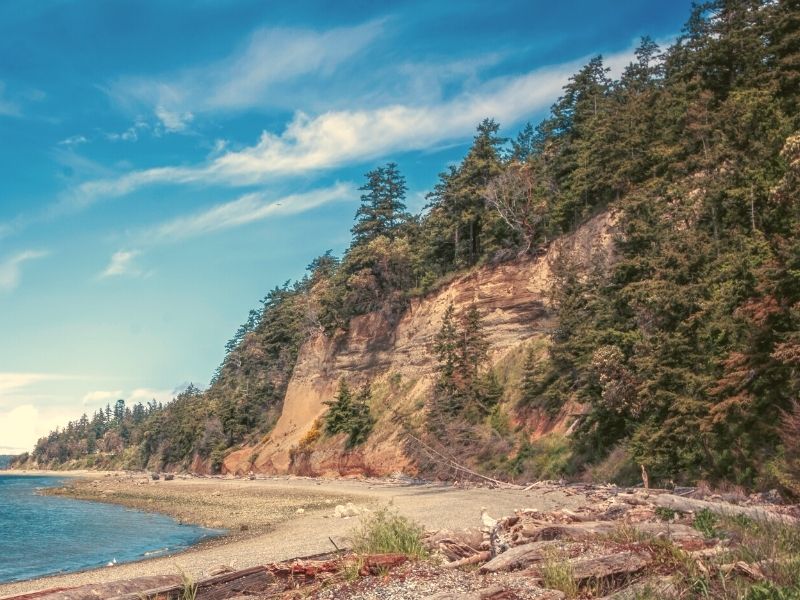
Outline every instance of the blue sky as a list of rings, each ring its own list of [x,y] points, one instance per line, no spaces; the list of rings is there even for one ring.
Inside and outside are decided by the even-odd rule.
[[[28,448],[49,429],[122,397],[131,401],[168,398],[190,380],[204,386],[223,355],[223,345],[269,288],[302,275],[305,265],[330,247],[339,253],[347,244],[363,173],[388,159],[396,161],[409,180],[409,206],[417,211],[439,172],[462,156],[480,119],[493,116],[510,136],[527,120],[541,120],[567,78],[592,55],[600,53],[617,73],[628,61],[641,34],[666,42],[676,36],[688,14],[690,1],[454,2],[264,2],[260,0],[139,1],[4,0],[0,10],[0,450]]]

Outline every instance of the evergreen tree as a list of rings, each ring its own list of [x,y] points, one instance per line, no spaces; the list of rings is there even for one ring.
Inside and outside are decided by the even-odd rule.
[[[365,442],[368,438],[374,424],[374,420],[370,413],[369,404],[371,393],[369,385],[365,385],[355,397],[354,397],[344,377],[340,381],[336,397],[333,401],[324,402],[329,408],[324,418],[326,434],[333,435],[340,433],[348,434],[347,448],[352,448]]]
[[[398,230],[410,217],[406,210],[405,199],[407,187],[405,178],[399,171],[396,163],[390,162],[369,172],[365,176],[368,181],[359,189],[365,193],[361,195],[361,205],[356,212],[356,223],[352,229],[354,245],[366,244],[380,236],[395,237]]]

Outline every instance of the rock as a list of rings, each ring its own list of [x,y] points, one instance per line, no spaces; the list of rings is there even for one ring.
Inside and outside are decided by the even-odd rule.
[[[298,514],[302,514],[306,511],[305,510],[304,508],[299,508],[295,511],[297,515]]]
[[[170,473],[164,475],[164,480],[166,481],[170,481],[174,480],[174,474]]]
[[[348,518],[357,516],[363,513],[365,509],[361,509],[357,507],[350,502],[345,505],[336,505],[334,512],[334,516],[338,518]]]
[[[151,476],[152,480],[157,481],[160,479],[160,475],[157,473],[153,473]]]

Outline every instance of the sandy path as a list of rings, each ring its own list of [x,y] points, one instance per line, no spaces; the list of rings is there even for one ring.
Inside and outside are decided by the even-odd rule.
[[[391,503],[400,513],[421,523],[428,529],[480,526],[480,508],[486,505],[493,516],[509,515],[515,508],[533,508],[547,510],[562,506],[573,508],[585,501],[579,496],[567,496],[559,491],[546,493],[520,490],[458,489],[447,486],[425,485],[402,486],[380,482],[275,478],[255,481],[194,479],[164,482],[160,485],[138,485],[136,494],[161,494],[158,509],[169,512],[164,505],[164,492],[169,489],[177,497],[203,497],[205,516],[194,521],[208,520],[208,498],[218,498],[220,503],[236,497],[244,504],[257,507],[279,505],[284,512],[280,521],[261,528],[256,521],[255,530],[192,549],[174,556],[158,558],[101,569],[22,582],[0,585],[0,597],[44,588],[63,587],[149,575],[174,574],[182,570],[195,577],[221,564],[231,565],[238,569],[300,556],[332,551],[329,535],[339,546],[347,545],[347,535],[358,522],[354,519],[334,518],[334,501],[351,500],[358,506],[373,507]],[[229,502],[218,507],[219,519],[227,524],[235,523],[227,513],[233,512]],[[306,513],[294,514],[295,506],[310,506]],[[133,490],[132,484],[121,482],[120,487]],[[185,501],[177,500],[184,512],[181,516],[185,519]],[[285,514],[288,506],[292,515]],[[105,479],[100,485],[109,485]]]

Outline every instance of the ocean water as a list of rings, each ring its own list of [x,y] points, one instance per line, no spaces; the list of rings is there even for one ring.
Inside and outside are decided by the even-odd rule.
[[[205,538],[220,535],[221,531],[181,524],[166,516],[128,509],[120,506],[48,496],[36,495],[37,488],[62,485],[64,479],[56,477],[0,475],[0,582],[14,581],[107,565],[116,560],[117,564],[153,556],[173,554]]]

